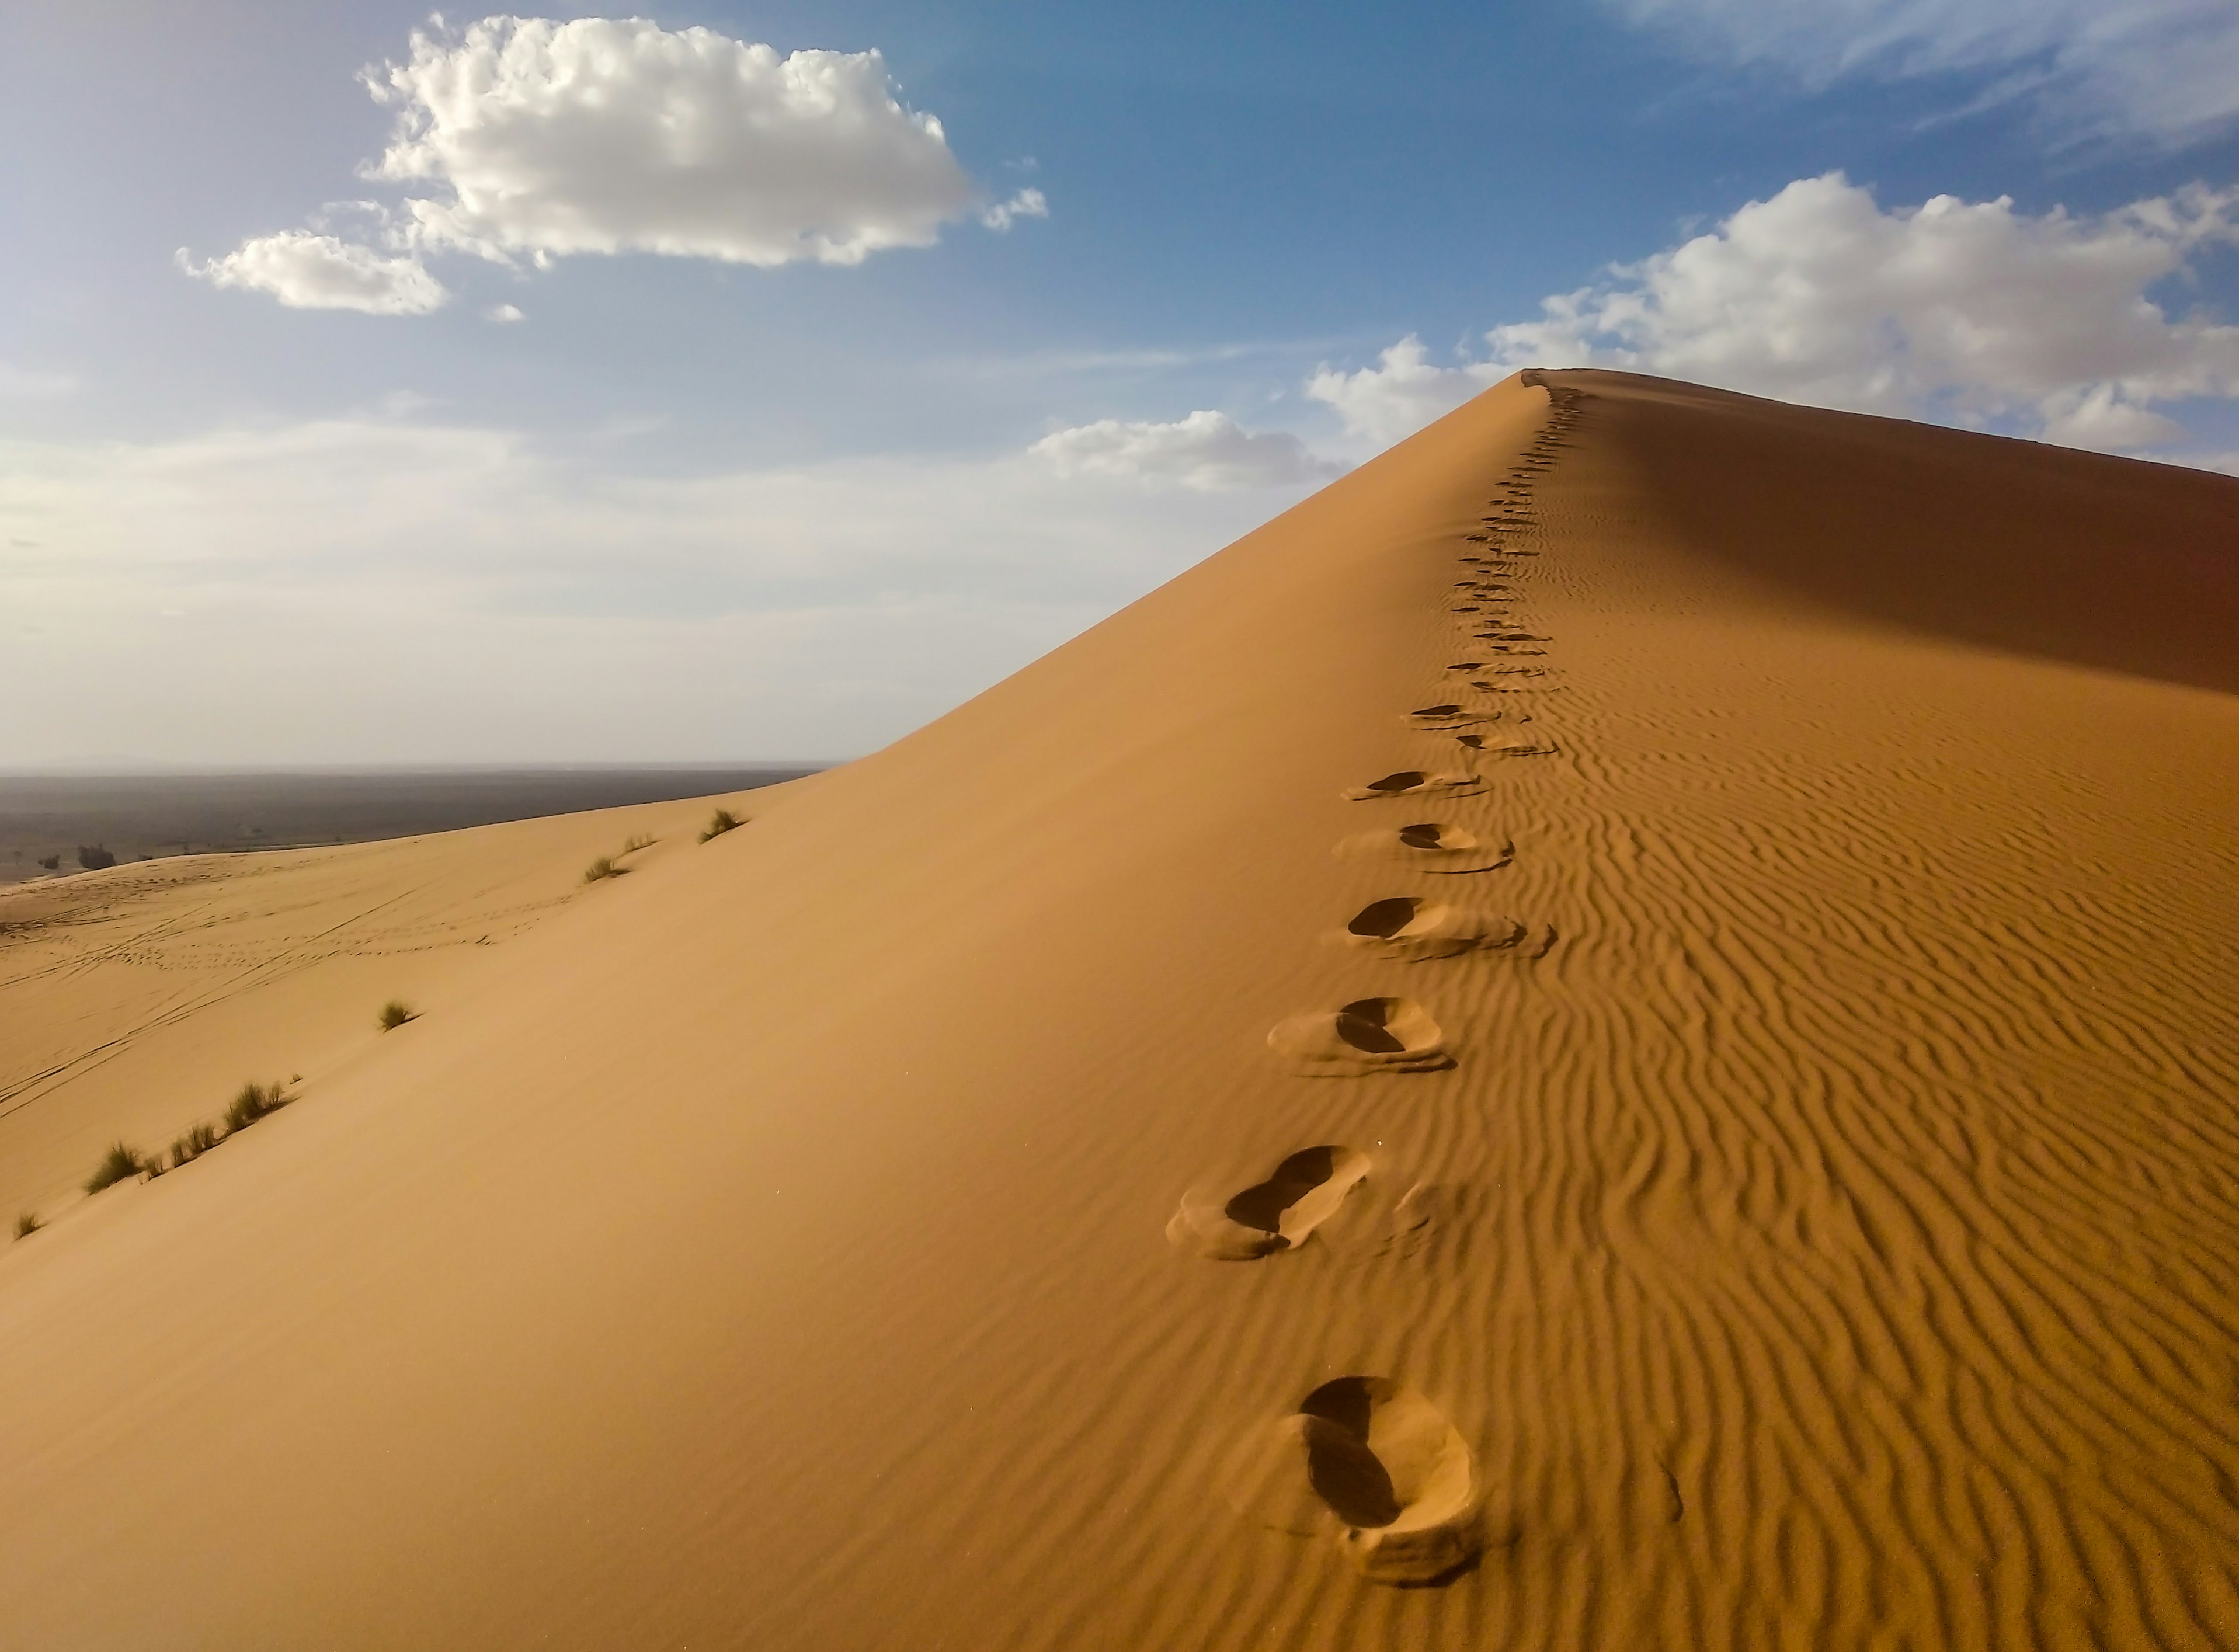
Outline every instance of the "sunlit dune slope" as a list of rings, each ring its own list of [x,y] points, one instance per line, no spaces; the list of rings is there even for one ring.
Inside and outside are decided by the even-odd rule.
[[[748,826],[588,892],[240,1138],[158,1181],[112,1187],[0,1256],[0,1644],[20,1648],[668,1646],[810,1649],[2213,1647],[2239,1634],[2239,994],[2238,706],[2226,654],[2239,483],[1608,375],[1509,381],[924,732],[802,788]]]
[[[616,807],[378,842],[251,853],[175,856],[0,890],[0,1213],[58,1221],[110,1141],[151,1151],[216,1115],[243,1082],[323,1081],[339,1065],[362,1058],[380,1035],[376,1014],[392,999],[416,1011],[454,997],[494,970],[507,945],[573,902],[595,896],[583,874],[602,855],[630,876],[690,846],[717,806],[747,817],[803,791],[798,783],[717,798]]]

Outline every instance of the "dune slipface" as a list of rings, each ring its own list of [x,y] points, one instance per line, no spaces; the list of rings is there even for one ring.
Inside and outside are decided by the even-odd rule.
[[[0,1054],[41,1079],[42,1152],[106,1145],[103,1073],[139,1061],[132,1118],[176,1131],[244,1074],[305,1073],[289,1106],[163,1178],[82,1195],[61,1169],[22,1178],[46,1224],[0,1255],[0,1647],[31,1649],[316,1648],[1193,1649],[2207,1648],[2239,1624],[2239,481],[1603,373],[1511,379],[953,714],[874,757],[757,799],[752,826],[702,844],[673,833],[618,879],[512,889],[503,829],[442,850],[465,911],[544,902],[497,947],[409,982],[420,1019],[376,1032],[386,957],[289,976],[244,939],[237,966],[285,979],[201,1042],[136,993],[66,995],[169,954],[119,942],[0,989],[70,1015],[0,1018]],[[253,866],[207,864],[191,899],[214,935],[269,907]],[[424,892],[410,857],[348,862],[352,911]]]

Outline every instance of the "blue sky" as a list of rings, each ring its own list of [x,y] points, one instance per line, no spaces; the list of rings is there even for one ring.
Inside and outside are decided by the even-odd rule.
[[[1565,6],[674,5],[526,24],[394,4],[16,0],[0,36],[0,689],[15,712],[0,766],[845,757],[878,746],[982,687],[1521,363],[1593,362],[2228,469],[2238,425],[2239,10],[2224,0],[1609,0]]]

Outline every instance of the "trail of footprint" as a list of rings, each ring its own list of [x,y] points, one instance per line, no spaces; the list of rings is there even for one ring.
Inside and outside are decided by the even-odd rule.
[[[1405,998],[1383,997],[1356,1000],[1333,1011],[1311,1012],[1287,1018],[1268,1032],[1267,1045],[1295,1071],[1310,1076],[1356,1076],[1370,1072],[1432,1071],[1454,1065],[1444,1048],[1443,1031],[1418,1002]]]
[[[1476,1518],[1479,1497],[1473,1453],[1441,1410],[1420,1392],[1379,1376],[1345,1376],[1318,1386],[1281,1423],[1258,1430],[1232,1454],[1225,1475],[1229,1499],[1239,1512],[1276,1529],[1306,1536],[1336,1525],[1338,1544],[1356,1569],[1372,1582],[1399,1585],[1445,1582],[1467,1568],[1482,1548]]]
[[[1170,1244],[1213,1260],[1253,1260],[1299,1246],[1336,1212],[1372,1168],[1366,1155],[1342,1145],[1326,1144],[1306,1149],[1287,1156],[1265,1180],[1225,1198],[1194,1190],[1185,1195],[1166,1232]]]

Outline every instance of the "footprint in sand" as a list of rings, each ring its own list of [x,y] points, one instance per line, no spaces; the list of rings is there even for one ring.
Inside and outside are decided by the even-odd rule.
[[[1533,679],[1543,676],[1545,673],[1534,673],[1528,676],[1519,675],[1470,680],[1469,687],[1480,692],[1502,693],[1531,692],[1545,693],[1556,692],[1556,685]]]
[[[1441,729],[1466,726],[1484,720],[1484,715],[1455,703],[1439,703],[1414,709],[1405,714],[1405,720],[1412,726],[1421,728]]]
[[[1307,1536],[1335,1528],[1338,1543],[1357,1569],[1371,1581],[1395,1585],[1445,1582],[1466,1567],[1483,1545],[1476,1518],[1480,1496],[1472,1452],[1445,1416],[1421,1393],[1379,1376],[1346,1376],[1322,1384],[1307,1395],[1294,1415],[1256,1431],[1231,1456],[1225,1476],[1228,1500],[1239,1512],[1276,1529]]]
[[[1474,795],[1485,790],[1484,782],[1477,775],[1457,773],[1432,773],[1422,771],[1401,771],[1385,775],[1361,786],[1348,789],[1341,794],[1348,800],[1372,800],[1379,798]]]
[[[1297,1072],[1308,1076],[1349,1076],[1378,1071],[1430,1071],[1454,1065],[1444,1047],[1442,1030],[1418,1003],[1401,997],[1359,999],[1337,1010],[1304,1013],[1281,1022],[1267,1034],[1267,1045]]]
[[[1379,956],[1412,962],[1451,957],[1477,950],[1511,947],[1525,939],[1526,926],[1505,916],[1457,907],[1441,902],[1410,896],[1394,896],[1378,900],[1363,908],[1333,939],[1345,945],[1366,950]]]
[[[1213,1260],[1252,1260],[1300,1246],[1315,1230],[1332,1217],[1371,1169],[1366,1155],[1340,1145],[1319,1145],[1291,1154],[1262,1182],[1226,1198],[1195,1189],[1186,1195],[1166,1231],[1169,1243]]]
[[[1461,827],[1437,822],[1420,822],[1359,834],[1342,840],[1332,852],[1339,859],[1394,861],[1423,872],[1446,874],[1478,873],[1506,866],[1514,858],[1512,843],[1486,843]]]
[[[1457,735],[1457,743],[1472,752],[1489,756],[1522,756],[1551,754],[1557,749],[1551,739],[1545,734],[1511,726],[1482,732]]]

